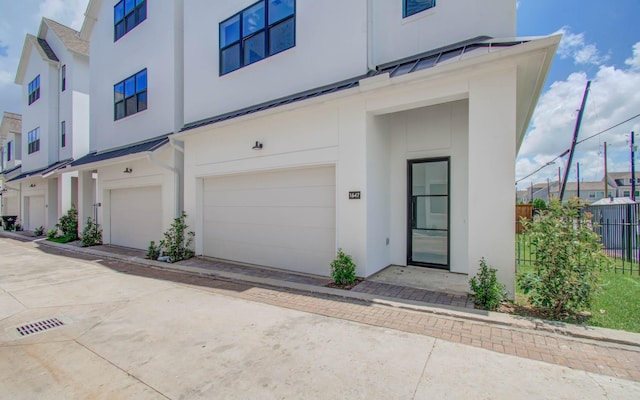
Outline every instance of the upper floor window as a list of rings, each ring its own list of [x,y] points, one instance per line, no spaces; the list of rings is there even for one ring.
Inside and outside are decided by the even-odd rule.
[[[29,83],[28,88],[28,104],[30,105],[40,98],[40,75],[39,75]]]
[[[436,3],[436,0],[403,0],[403,18],[405,18],[425,10],[435,7]]]
[[[31,154],[40,150],[40,131],[39,127],[27,133],[29,134],[28,135],[28,154]]]
[[[60,130],[61,132],[61,147],[66,147],[66,121],[62,121]]]
[[[66,89],[66,65],[63,65],[61,68],[61,91],[65,91]]]
[[[220,75],[223,75],[295,46],[295,0],[261,0],[229,18],[219,24]]]
[[[7,162],[12,160],[13,154],[12,156],[13,150],[13,141],[9,141],[7,144]]]
[[[145,69],[114,85],[114,119],[118,120],[125,117],[147,109],[147,70]]]
[[[146,7],[146,0],[120,0],[114,7],[114,41],[116,41],[134,28],[139,24],[146,19],[147,12]]]

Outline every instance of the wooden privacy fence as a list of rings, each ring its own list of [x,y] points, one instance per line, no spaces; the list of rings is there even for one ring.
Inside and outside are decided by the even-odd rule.
[[[533,217],[533,204],[517,204],[516,206],[515,215],[516,219],[515,223],[516,233],[519,234],[523,233],[524,229],[520,219],[524,219],[528,221],[531,221]]]

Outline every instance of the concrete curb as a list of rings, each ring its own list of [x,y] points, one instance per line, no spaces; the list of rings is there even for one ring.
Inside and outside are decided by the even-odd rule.
[[[640,334],[604,328],[570,324],[554,321],[550,321],[487,311],[424,303],[344,290],[301,283],[291,282],[267,278],[262,278],[221,271],[213,271],[209,269],[161,262],[130,256],[101,251],[94,248],[84,248],[70,245],[51,242],[43,238],[32,238],[34,242],[43,245],[73,252],[122,261],[164,270],[180,272],[240,283],[249,283],[265,287],[281,288],[303,292],[320,294],[349,299],[416,312],[427,313],[449,318],[461,320],[468,320],[490,324],[510,327],[523,330],[533,330],[551,335],[561,335],[579,339],[594,340],[612,345],[630,346],[640,348]],[[0,236],[24,240],[29,238],[18,234],[1,231]]]

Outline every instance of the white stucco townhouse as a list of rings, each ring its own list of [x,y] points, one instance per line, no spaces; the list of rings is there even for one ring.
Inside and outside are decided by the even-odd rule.
[[[23,229],[34,230],[40,227],[50,229],[55,225],[60,216],[77,203],[77,178],[72,174],[61,174],[57,170],[76,158],[88,152],[89,115],[89,77],[88,73],[89,43],[79,38],[79,32],[43,17],[37,37],[27,33],[14,83],[22,85],[22,99],[21,170],[19,175],[9,178],[6,184],[10,191],[19,192],[19,202],[17,210]]]
[[[498,269],[499,277],[513,294],[514,274],[514,168],[516,155],[529,123],[560,38],[516,38],[516,5],[514,0],[477,1],[461,0],[242,0],[231,2],[192,0],[184,3],[184,129],[172,139],[184,142],[184,207],[196,232],[196,254],[327,276],[338,247],[353,256],[359,276],[369,276],[391,264],[433,267],[464,274],[475,274],[481,256]]]
[[[180,144],[169,140],[169,136],[183,127],[183,1],[109,0],[90,0],[80,37],[91,43],[90,75],[91,111],[89,152],[66,167],[67,171],[79,171],[79,220],[83,223],[96,212],[99,224],[103,227],[103,242],[146,250],[151,240],[158,241],[175,216],[182,212],[182,150]],[[91,187],[92,177],[97,177],[95,198]]]
[[[4,111],[0,123],[0,216],[5,216],[18,217],[20,210],[19,190],[6,185],[6,181],[20,174],[21,158],[21,115]]]

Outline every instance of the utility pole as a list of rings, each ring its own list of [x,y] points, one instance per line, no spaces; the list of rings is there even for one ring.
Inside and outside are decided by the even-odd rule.
[[[631,144],[631,172],[632,186],[631,199],[635,202],[636,198],[635,193],[636,189],[635,168],[635,158],[634,156],[635,148],[634,133],[633,130],[630,134],[631,138],[630,142]]]
[[[550,184],[550,180],[551,179],[547,178],[547,202],[551,200],[551,195]]]
[[[608,143],[604,142],[604,194],[603,198],[605,198],[609,197],[608,194],[608,180],[607,159],[607,144]]]
[[[574,131],[573,137],[566,168],[563,181],[562,187],[560,193],[560,201],[562,202],[564,195],[568,176],[573,157],[577,143],[577,139],[579,132],[580,127],[584,112],[585,106],[587,100],[589,89],[590,89],[591,81],[588,81],[586,85],[583,97],[581,106],[579,110],[577,119]]]
[[[577,162],[576,167],[577,189],[577,197],[580,198],[580,164],[578,163]]]
[[[533,183],[531,180],[530,185],[530,202],[533,203]]]
[[[558,167],[558,196],[560,196],[560,192],[562,183],[561,178],[561,167]]]

